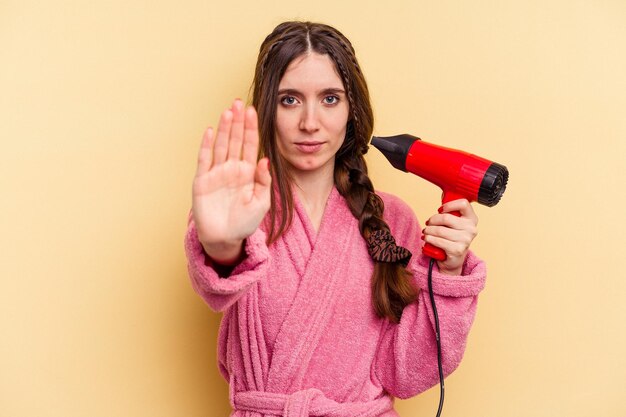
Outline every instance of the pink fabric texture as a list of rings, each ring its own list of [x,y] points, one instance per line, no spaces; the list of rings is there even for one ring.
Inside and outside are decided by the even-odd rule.
[[[329,197],[318,233],[313,228],[302,205],[297,200],[291,229],[268,248],[265,242],[266,234],[260,227],[245,243],[246,258],[236,266],[228,278],[221,278],[207,262],[192,221],[184,241],[193,288],[213,310],[223,312],[218,340],[218,363],[220,371],[230,385],[230,400],[234,417],[280,416],[398,416],[393,407],[393,397],[406,398],[416,395],[438,383],[437,357],[433,318],[427,287],[428,259],[421,254],[421,228],[411,208],[395,196],[378,192],[385,204],[385,217],[398,244],[408,248],[414,255],[408,265],[420,290],[417,301],[406,307],[398,324],[377,317],[372,306],[370,282],[374,267],[366,243],[359,233],[357,220],[352,215],[343,197],[334,188]],[[484,264],[470,251],[460,276],[445,276],[434,270],[433,285],[441,329],[444,374],[450,374],[461,361],[475,313],[478,293],[484,288],[486,272]]]

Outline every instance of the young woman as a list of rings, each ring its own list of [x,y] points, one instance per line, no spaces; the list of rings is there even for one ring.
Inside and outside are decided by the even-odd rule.
[[[398,416],[393,409],[393,397],[409,398],[438,382],[437,353],[432,313],[426,289],[428,260],[420,251],[424,240],[444,249],[448,257],[434,270],[433,283],[443,341],[443,373],[451,373],[461,360],[476,308],[477,296],[485,284],[485,266],[468,248],[476,234],[477,217],[466,199],[448,202],[421,228],[410,207],[396,197],[373,189],[364,159],[373,130],[373,116],[366,82],[349,40],[331,26],[306,22],[288,22],[278,25],[261,46],[254,79],[253,106],[247,107],[238,99],[221,116],[216,133],[210,127],[203,137],[193,189],[192,215],[185,242],[191,280],[196,291],[213,310],[223,312],[218,343],[219,369],[230,385],[230,401],[236,416]],[[460,210],[460,218],[450,214]]]

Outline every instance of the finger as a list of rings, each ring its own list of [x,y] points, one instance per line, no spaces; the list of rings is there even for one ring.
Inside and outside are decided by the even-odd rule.
[[[220,118],[218,129],[213,152],[213,165],[218,165],[223,163],[226,159],[228,151],[230,133],[233,115],[232,111],[229,109],[223,112]]]
[[[244,110],[242,101],[238,99],[233,103],[232,110],[233,116],[230,134],[230,139],[229,143],[228,156],[229,160],[240,160],[241,149],[244,133]]]
[[[263,158],[257,162],[257,166],[255,172],[255,182],[254,193],[257,198],[262,198],[266,192],[268,194],[271,184],[271,176],[269,170],[269,158]]]
[[[463,256],[466,252],[468,248],[467,246],[461,243],[450,241],[446,239],[440,237],[429,235],[425,235],[424,241],[443,250],[448,257],[458,257]]]
[[[426,223],[427,226],[443,226],[454,229],[459,230],[472,229],[476,227],[476,224],[470,219],[463,217],[459,217],[455,215],[448,213],[444,213],[440,214],[437,214],[428,219]]]
[[[478,218],[470,202],[466,199],[458,199],[446,203],[441,206],[438,213],[449,213],[455,211],[460,212],[461,216],[467,218],[474,220],[476,224],[478,222]]]
[[[256,164],[258,156],[259,139],[258,128],[258,117],[255,108],[251,106],[245,110],[245,125],[243,147],[243,160],[252,164]]]
[[[423,229],[423,234],[444,239],[452,242],[459,243],[469,246],[472,241],[476,235],[475,231],[466,229],[460,230],[453,229],[449,227],[443,226],[434,226],[430,225]]]
[[[209,170],[211,167],[213,157],[214,135],[213,127],[209,127],[205,132],[202,139],[201,145],[198,156],[198,161],[196,175],[200,174]]]

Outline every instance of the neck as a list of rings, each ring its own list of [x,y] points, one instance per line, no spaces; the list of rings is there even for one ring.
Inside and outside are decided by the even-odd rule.
[[[292,176],[294,183],[294,189],[310,216],[313,212],[323,211],[334,184],[334,164],[330,164],[318,170],[312,171],[304,171],[292,172]]]

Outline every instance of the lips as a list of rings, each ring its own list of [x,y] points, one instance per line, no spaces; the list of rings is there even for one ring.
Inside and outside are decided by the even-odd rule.
[[[305,142],[300,142],[294,143],[295,147],[301,152],[306,153],[314,153],[320,150],[324,142],[312,141],[309,141]]]

